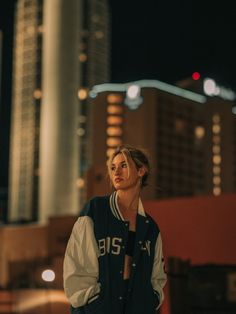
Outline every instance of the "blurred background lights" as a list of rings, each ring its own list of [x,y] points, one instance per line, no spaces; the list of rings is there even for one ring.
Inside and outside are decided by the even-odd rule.
[[[139,98],[140,92],[140,87],[137,85],[130,85],[127,90],[127,94],[128,98],[133,99],[137,98],[138,96]]]
[[[194,72],[192,75],[192,79],[195,80],[199,80],[200,78],[200,73],[198,72]]]
[[[76,186],[81,189],[84,188],[85,184],[85,180],[84,179],[80,177],[81,178],[78,178],[76,182]]]
[[[236,93],[230,89],[222,86],[218,86],[214,80],[210,78],[206,78],[203,82],[203,89],[205,94],[209,96],[218,96],[224,99],[232,101],[236,99]]]
[[[201,139],[203,138],[205,134],[205,130],[204,127],[200,126],[197,126],[195,129],[195,134],[196,138]]]
[[[39,89],[35,89],[33,93],[34,98],[36,99],[40,99],[42,96],[42,91]]]
[[[84,136],[85,132],[85,129],[83,128],[78,128],[77,131],[77,135],[80,136]]]
[[[123,99],[123,97],[119,94],[114,94],[112,93],[108,95],[107,98],[108,103],[113,104],[122,103]]]
[[[87,60],[87,55],[85,53],[81,53],[79,56],[79,60],[82,62],[86,62]]]
[[[213,95],[218,95],[219,93],[219,87],[217,87],[216,82],[212,79],[206,78],[203,83],[203,86],[205,94],[212,96]]]
[[[140,97],[140,93],[141,89],[140,86],[136,84],[132,84],[127,87],[126,96],[124,103],[130,108],[128,109],[134,110],[138,108],[141,104],[143,100],[141,96]]]
[[[47,282],[53,282],[55,279],[55,274],[53,270],[47,269],[43,271],[41,276],[44,281]]]
[[[87,89],[83,88],[81,88],[78,92],[78,96],[80,100],[84,100],[88,97],[88,93]]]

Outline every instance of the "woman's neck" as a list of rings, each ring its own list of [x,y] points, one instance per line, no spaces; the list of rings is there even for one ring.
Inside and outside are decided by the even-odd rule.
[[[131,191],[118,190],[117,192],[118,196],[118,204],[120,209],[123,210],[133,211],[137,212],[138,210],[139,199],[140,195],[140,191],[131,192]]]

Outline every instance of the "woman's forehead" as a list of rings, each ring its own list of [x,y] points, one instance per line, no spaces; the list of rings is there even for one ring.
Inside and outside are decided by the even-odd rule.
[[[114,158],[113,157],[112,164],[116,164],[124,162],[126,162],[126,160],[125,156],[121,153],[117,154]]]

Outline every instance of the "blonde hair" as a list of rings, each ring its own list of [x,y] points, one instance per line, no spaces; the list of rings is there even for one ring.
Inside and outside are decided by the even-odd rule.
[[[125,144],[116,148],[115,152],[110,156],[107,162],[108,172],[110,178],[111,176],[111,166],[114,159],[118,154],[122,154],[124,157],[127,163],[128,167],[128,172],[129,170],[129,160],[131,159],[134,163],[137,169],[139,169],[142,167],[144,167],[146,171],[144,175],[142,176],[141,181],[141,188],[147,186],[147,181],[150,171],[150,164],[147,155],[144,151],[144,149],[137,148],[133,146],[126,144]]]

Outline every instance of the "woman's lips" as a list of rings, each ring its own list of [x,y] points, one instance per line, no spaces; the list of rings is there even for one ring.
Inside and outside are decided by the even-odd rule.
[[[115,178],[115,182],[118,183],[123,180],[121,179],[123,178]]]

